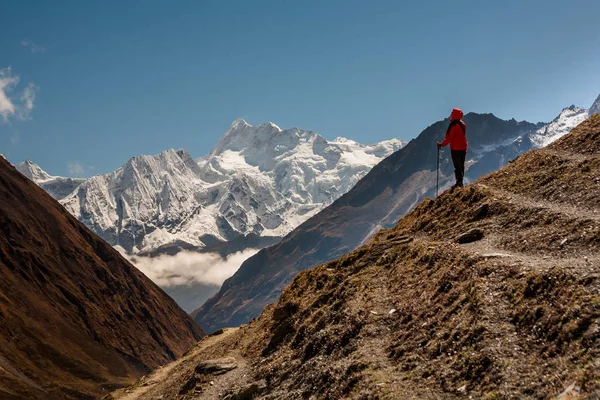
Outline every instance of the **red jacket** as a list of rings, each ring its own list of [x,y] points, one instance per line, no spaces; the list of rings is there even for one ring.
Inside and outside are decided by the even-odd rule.
[[[445,139],[441,144],[441,146],[445,146],[450,144],[451,150],[467,150],[468,146],[466,136],[466,124],[461,120],[464,114],[462,110],[455,108],[451,114],[451,123],[447,131]]]

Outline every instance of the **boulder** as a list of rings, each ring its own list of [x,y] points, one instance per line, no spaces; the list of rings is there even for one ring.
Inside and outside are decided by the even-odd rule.
[[[232,357],[225,358],[212,360],[208,360],[200,363],[196,366],[195,371],[198,374],[210,375],[211,374],[216,375],[220,375],[237,368],[237,364],[236,360]]]

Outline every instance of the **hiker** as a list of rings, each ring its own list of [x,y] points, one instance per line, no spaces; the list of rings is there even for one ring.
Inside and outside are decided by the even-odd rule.
[[[452,189],[459,187],[463,187],[464,167],[468,146],[466,136],[466,124],[461,120],[464,114],[462,110],[455,108],[452,111],[450,116],[451,122],[447,130],[445,139],[442,143],[438,142],[437,145],[440,148],[450,144],[451,156],[454,167],[456,182]]]

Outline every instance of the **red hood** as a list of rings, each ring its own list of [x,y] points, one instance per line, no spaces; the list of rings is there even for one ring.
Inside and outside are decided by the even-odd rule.
[[[451,120],[461,120],[464,115],[463,111],[461,109],[455,108],[452,111],[451,116]]]

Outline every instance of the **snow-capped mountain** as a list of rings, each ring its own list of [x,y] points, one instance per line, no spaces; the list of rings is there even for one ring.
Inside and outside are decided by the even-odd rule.
[[[310,217],[348,191],[375,165],[405,144],[397,138],[367,146],[342,138],[329,141],[316,133],[295,128],[283,130],[271,123],[253,127],[242,120],[237,120],[210,153],[196,161],[184,150],[168,150],[156,155],[134,157],[116,171],[87,179],[59,201],[74,215],[111,244],[121,246],[129,253],[148,252],[171,243],[182,243],[200,248],[214,243],[234,240],[244,235],[254,235],[267,237],[282,237]],[[52,178],[40,169],[30,167],[23,172],[41,185]]]
[[[552,121],[546,124],[540,123],[535,130],[524,130],[508,137],[474,146],[470,146],[469,159],[470,166],[469,170],[472,176],[480,176],[494,171],[506,165],[508,161],[530,150],[544,147],[559,139],[593,114],[596,109],[600,110],[600,95],[590,109],[586,109],[572,105],[563,109],[559,115]]]
[[[75,178],[55,176],[51,176],[30,160],[29,159],[15,166],[17,170],[40,186],[54,198],[59,200],[67,196],[81,184],[86,180],[83,178]]]
[[[228,132],[208,155],[198,160],[205,181],[221,180],[235,172],[248,175],[259,173],[268,177],[274,188],[286,198],[298,204],[328,204],[347,191],[376,164],[388,155],[401,148],[405,143],[398,139],[394,139],[366,146],[344,138],[336,138],[332,143],[316,133],[295,128],[286,130],[282,130],[272,122],[254,127],[241,120],[236,120]]]
[[[590,111],[573,105],[566,108],[551,122],[530,135],[532,142],[536,148],[544,147],[565,135],[586,119],[591,115]]]

